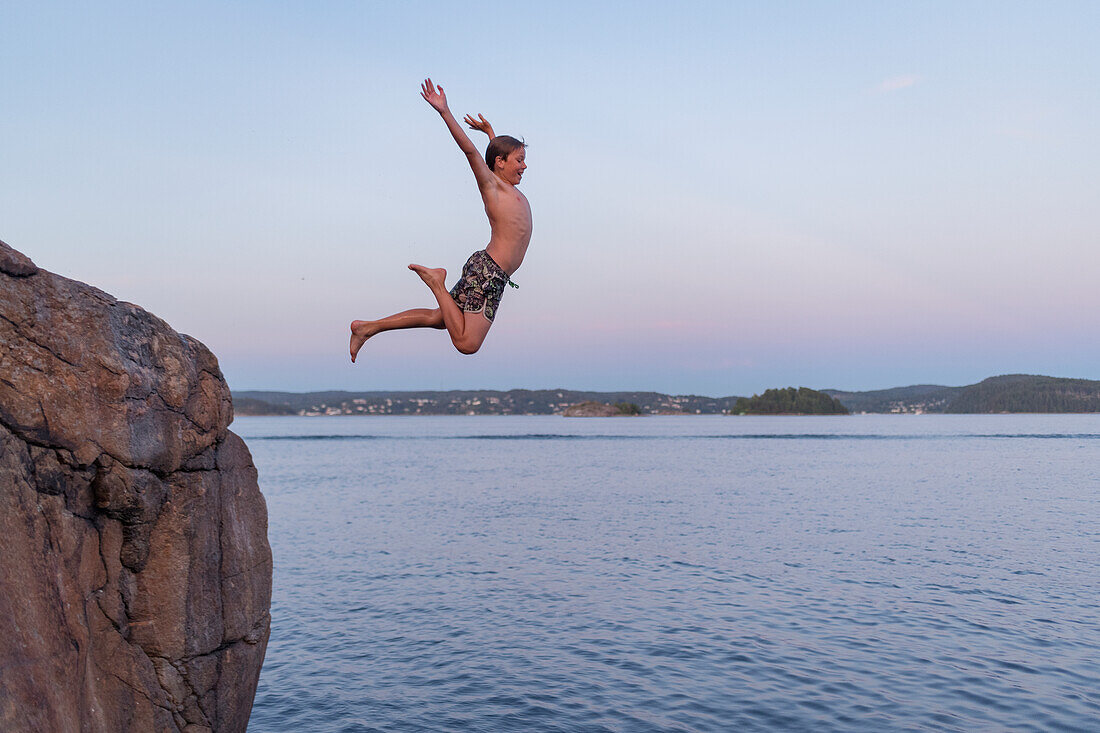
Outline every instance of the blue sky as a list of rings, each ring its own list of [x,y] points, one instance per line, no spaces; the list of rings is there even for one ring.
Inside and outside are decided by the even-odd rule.
[[[1100,379],[1099,217],[1100,3],[1044,3],[512,3],[506,10],[481,4],[332,2],[16,3],[0,5],[0,237],[44,266],[141,305],[210,346],[234,389],[592,388],[728,395],[787,385],[869,389],[916,383],[966,384],[997,373],[1024,372]],[[347,362],[347,322],[432,303],[428,291],[404,266],[413,261],[457,271],[470,253],[487,243],[488,228],[471,174],[440,121],[417,93],[425,75],[444,85],[456,115],[474,111],[530,143],[523,187],[532,204],[536,232],[482,352],[463,358],[438,331],[384,334],[369,342],[356,366]]]

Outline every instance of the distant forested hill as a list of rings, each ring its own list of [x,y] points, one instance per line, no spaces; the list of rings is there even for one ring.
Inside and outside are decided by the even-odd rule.
[[[1016,413],[1020,412],[1059,413],[1100,412],[1100,381],[1060,378],[1032,375],[1004,375],[989,378],[977,384],[961,387],[949,387],[934,385],[922,385],[864,392],[846,392],[835,390],[822,390],[827,394],[838,399],[853,412],[884,413]]]
[[[936,385],[915,385],[905,387],[859,392],[851,392],[828,389],[822,391],[826,394],[837,399],[853,413],[931,413],[942,412],[955,396],[965,388]]]
[[[783,389],[768,389],[761,395],[738,399],[731,411],[732,414],[759,415],[826,415],[849,414],[849,410],[839,401],[822,392],[803,387],[797,388],[790,387]]]
[[[947,405],[944,412],[953,413],[1084,413],[1100,412],[1100,381],[1058,378],[1032,375],[1004,375],[989,378],[977,384],[964,387]]]

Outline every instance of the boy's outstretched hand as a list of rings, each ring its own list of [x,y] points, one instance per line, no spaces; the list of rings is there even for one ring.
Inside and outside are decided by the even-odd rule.
[[[441,114],[448,109],[446,97],[442,86],[436,87],[429,77],[422,84],[422,96],[435,110]]]
[[[491,140],[496,137],[491,124],[479,112],[477,120],[471,115],[464,116],[464,122],[472,129],[480,131],[486,134]]]

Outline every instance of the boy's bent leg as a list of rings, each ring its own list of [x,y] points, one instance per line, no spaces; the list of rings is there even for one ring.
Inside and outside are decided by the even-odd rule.
[[[374,321],[355,320],[350,325],[351,332],[350,349],[352,363],[355,362],[358,352],[366,341],[373,336],[385,331],[402,329],[427,327],[440,329],[445,327],[440,309],[417,308],[408,310]]]
[[[427,268],[419,265],[411,264],[409,268],[418,274],[435,296],[440,306],[439,310],[446,328],[456,349],[464,354],[473,354],[480,348],[492,324],[480,313],[468,313],[463,311],[454,300],[445,286],[446,270],[442,268]]]
[[[481,312],[463,312],[465,326],[462,340],[456,340],[452,335],[452,342],[458,351],[464,354],[473,354],[477,352],[483,343],[492,324]]]

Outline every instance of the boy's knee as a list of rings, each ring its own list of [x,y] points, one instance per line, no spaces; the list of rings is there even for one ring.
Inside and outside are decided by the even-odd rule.
[[[457,350],[464,355],[469,355],[477,353],[483,343],[484,337],[479,338],[468,334],[458,338],[452,338],[452,342]]]

